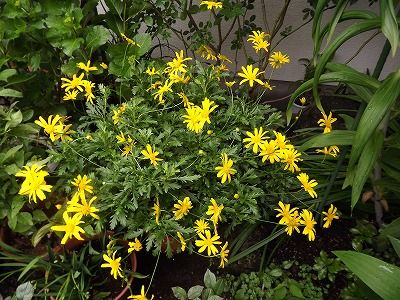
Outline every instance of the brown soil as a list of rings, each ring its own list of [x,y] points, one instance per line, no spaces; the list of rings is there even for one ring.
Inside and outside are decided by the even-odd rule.
[[[172,300],[176,299],[173,295],[171,287],[180,286],[186,290],[195,285],[203,285],[203,276],[208,267],[213,271],[217,271],[216,261],[207,259],[197,255],[177,254],[173,258],[169,259],[164,255],[160,257],[157,269],[149,292],[155,295],[157,299],[168,300]],[[319,256],[320,251],[323,250],[329,254],[331,251],[351,249],[351,236],[349,229],[355,225],[353,221],[345,220],[338,220],[328,229],[317,229],[317,236],[315,241],[309,242],[304,235],[294,235],[290,238],[286,239],[278,248],[273,257],[274,263],[280,263],[286,260],[298,260],[299,262],[312,265],[315,257]],[[138,272],[150,275],[145,279],[135,279],[133,286],[134,291],[138,292],[142,284],[147,287],[156,262],[156,258],[147,253],[141,253],[138,257]],[[252,255],[250,259],[245,259],[229,266],[223,270],[219,270],[219,274],[224,274],[224,272],[236,274],[244,272],[258,271],[261,258],[262,251],[258,251],[256,255]],[[339,299],[341,289],[347,286],[347,281],[344,275],[338,274],[335,284],[332,284],[326,299],[328,300]],[[253,235],[250,239],[249,244],[254,243],[263,238],[269,233],[269,228],[262,226],[259,230],[255,231]],[[322,285],[329,283],[324,281],[318,284]],[[275,245],[270,245],[271,249]]]

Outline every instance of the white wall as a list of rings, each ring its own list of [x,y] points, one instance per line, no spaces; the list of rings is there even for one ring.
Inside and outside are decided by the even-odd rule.
[[[291,63],[278,70],[273,73],[272,79],[292,81],[302,80],[304,75],[304,67],[297,61],[301,58],[311,58],[313,46],[311,35],[312,21],[280,43],[276,49],[290,55]],[[368,44],[348,65],[362,72],[366,72],[367,68],[372,71],[377,61],[385,40],[381,33],[371,41]],[[373,33],[372,31],[360,35],[345,43],[337,52],[334,61],[343,63],[346,62]],[[292,0],[288,10],[286,16],[282,29],[290,25],[295,28],[304,23],[302,10],[309,5],[303,0]],[[270,25],[272,25],[283,4],[283,0],[265,0],[268,10],[267,15]],[[381,78],[393,71],[398,69],[400,65],[400,50],[399,48],[394,58],[390,55],[385,65]],[[360,0],[350,8],[355,9],[367,9],[379,13],[379,5],[368,7],[368,0]],[[256,15],[256,24],[263,24],[261,4],[261,0],[255,0],[256,8],[250,12]],[[234,52],[230,50],[230,41],[225,42],[222,53],[231,58],[234,58]],[[182,43],[173,34],[170,43],[175,46],[183,49]],[[324,13],[323,20],[329,21],[335,10],[330,10]],[[343,31],[350,23],[346,22],[338,25],[337,32]],[[238,60],[239,66],[247,64],[243,55]],[[255,58],[257,57],[255,51],[249,46],[247,46],[248,53],[253,53]],[[200,14],[200,18],[209,19],[208,12]],[[178,22],[174,26],[182,26],[184,29],[185,24]],[[223,28],[223,32],[226,32],[227,28]],[[200,21],[198,17],[196,21]],[[101,6],[98,10],[101,11]],[[266,31],[266,28],[262,28]]]

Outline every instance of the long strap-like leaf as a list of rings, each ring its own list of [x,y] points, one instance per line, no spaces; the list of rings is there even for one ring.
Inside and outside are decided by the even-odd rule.
[[[400,68],[398,71],[393,73],[383,82],[371,99],[366,108],[364,113],[361,118],[355,136],[349,164],[349,169],[353,168],[358,160],[367,142],[375,131],[380,123],[391,108],[400,95]]]
[[[326,48],[317,65],[315,70],[313,86],[313,95],[316,105],[322,112],[324,111],[321,102],[318,92],[318,86],[320,82],[320,78],[328,62],[334,54],[339,47],[344,43],[353,37],[363,32],[375,29],[380,27],[380,18],[373,19],[363,20],[349,27],[345,30],[332,42],[330,46]]]

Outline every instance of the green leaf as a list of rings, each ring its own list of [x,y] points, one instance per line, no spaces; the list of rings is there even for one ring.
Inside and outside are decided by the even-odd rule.
[[[336,3],[336,7],[334,15],[331,19],[331,21],[329,24],[329,29],[328,34],[326,40],[326,42],[328,45],[335,31],[337,25],[342,16],[345,9],[349,1],[350,0],[339,0],[337,4]]]
[[[354,139],[349,165],[350,170],[353,167],[360,156],[366,144],[387,113],[389,113],[390,109],[393,105],[400,94],[400,69],[396,72],[391,74],[387,78],[378,89],[371,99],[366,108],[360,120]]]
[[[382,229],[380,235],[387,236],[392,236],[396,238],[400,238],[400,218],[398,218],[394,220],[388,225]]]
[[[244,257],[255,251],[269,243],[271,241],[278,237],[282,234],[284,233],[284,229],[281,229],[276,232],[270,235],[264,239],[257,243],[253,245],[239,253],[235,255],[231,256],[229,262],[232,263],[239,260]]]
[[[318,53],[320,48],[316,45],[320,45],[320,41],[324,37],[320,35],[320,33],[321,21],[325,6],[328,4],[329,0],[321,0],[317,2],[317,5],[315,11],[313,20],[312,33],[312,38],[314,42],[314,55]]]
[[[187,299],[187,295],[185,290],[183,288],[179,287],[172,287],[172,290],[175,297],[180,300],[185,300]]]
[[[31,229],[33,225],[32,215],[28,212],[22,212],[18,214],[18,218],[16,226],[14,230],[16,232],[23,233]]]
[[[217,295],[212,295],[208,297],[207,300],[222,300],[224,299]]]
[[[7,79],[12,76],[16,74],[18,72],[14,69],[6,69],[0,72],[0,81],[4,81],[7,82]]]
[[[216,283],[216,277],[208,268],[204,276],[204,281],[205,287],[212,289]]]
[[[36,247],[44,236],[48,233],[49,233],[51,228],[54,224],[52,223],[48,223],[43,226],[37,231],[33,234],[32,239],[31,238],[33,246]]]
[[[105,0],[105,2],[107,6],[110,10],[112,12],[120,16],[121,16],[123,9],[123,2],[119,0]]]
[[[15,295],[18,300],[31,300],[33,297],[34,293],[34,289],[33,285],[29,282],[27,282],[22,284],[17,287]]]
[[[13,158],[17,151],[21,149],[24,146],[22,145],[18,145],[9,149],[0,160],[0,164],[4,164],[8,159]]]
[[[382,24],[381,27],[382,32],[386,37],[391,44],[392,52],[392,56],[394,57],[396,53],[397,49],[399,45],[399,35],[398,22],[397,22],[395,9],[393,4],[393,0],[379,0],[380,6]]]
[[[136,52],[137,57],[140,57],[145,54],[150,50],[152,43],[152,39],[150,35],[150,34],[145,33],[141,33],[141,34],[136,35],[134,39],[135,41],[139,46],[135,48],[137,49]]]
[[[280,300],[285,299],[285,298],[287,294],[287,288],[283,286],[281,286],[277,288],[274,291],[274,293],[272,299],[276,300]]]
[[[83,38],[72,38],[70,39],[66,39],[61,42],[61,47],[64,53],[68,56],[72,56],[73,52],[78,49],[79,49],[81,45],[84,41]]]
[[[313,95],[315,103],[319,110],[324,111],[321,102],[319,95],[318,88],[320,81],[321,74],[322,74],[328,61],[330,60],[338,48],[344,43],[353,37],[363,32],[369,31],[378,28],[380,25],[380,18],[375,18],[373,19],[363,20],[352,25],[348,27],[327,47],[325,49],[315,69],[313,85]]]
[[[77,66],[77,65],[81,60],[77,58],[71,58],[67,63],[62,65],[61,68],[61,72],[64,74],[68,76],[71,76],[79,71],[79,69]]]
[[[23,96],[24,95],[20,92],[16,90],[7,88],[5,88],[0,90],[0,97],[9,97],[22,98]]]
[[[392,236],[388,236],[391,243],[393,247],[396,252],[396,253],[400,258],[400,240],[395,238]]]
[[[356,168],[355,173],[353,178],[352,187],[351,208],[353,209],[359,199],[365,183],[369,176],[381,151],[383,145],[384,137],[382,131],[378,130],[368,141],[363,150],[360,157],[359,162]]]
[[[37,209],[32,212],[33,216],[33,220],[35,223],[42,222],[48,220],[48,218],[44,212],[41,209]]]
[[[21,111],[17,110],[19,111],[16,111],[11,114],[9,119],[5,126],[5,127],[6,132],[9,128],[13,128],[20,124],[21,123],[23,119],[23,115]]]
[[[190,299],[195,299],[201,296],[202,292],[204,288],[203,286],[197,285],[195,286],[194,286],[189,289],[187,295],[189,300]]]
[[[298,149],[301,153],[311,148],[319,148],[334,145],[351,145],[353,141],[355,133],[354,131],[346,130],[334,130],[329,133],[316,135],[302,144]]]
[[[95,49],[103,45],[108,42],[111,38],[111,34],[109,30],[103,26],[99,25],[91,27],[87,28],[87,33],[85,38],[86,42],[86,46],[92,53],[94,49]]]
[[[301,299],[305,299],[304,295],[302,293],[301,288],[300,288],[298,283],[292,281],[288,283],[289,291],[292,295],[293,296]]]
[[[376,89],[380,86],[380,82],[371,77],[356,71],[343,70],[341,71],[333,72],[322,74],[319,80],[320,83],[341,82],[348,84],[351,83],[356,85],[360,85],[372,89]],[[312,89],[315,79],[310,79],[301,85],[292,95],[288,104],[287,111],[287,123],[289,124],[292,114],[292,109],[294,101],[301,95],[307,91]]]
[[[277,268],[272,270],[269,272],[270,275],[274,277],[278,277],[282,276],[283,273],[281,269]]]
[[[400,268],[368,255],[352,251],[334,251],[333,253],[341,259],[348,268],[375,292],[385,300],[391,300],[398,299],[400,292],[400,286],[398,283],[398,278],[400,278]]]
[[[37,262],[41,259],[41,256],[38,256],[36,257],[29,262],[29,263],[23,270],[19,276],[17,280],[18,280],[18,281],[22,279],[25,274],[31,270],[31,269],[37,267],[35,266]]]

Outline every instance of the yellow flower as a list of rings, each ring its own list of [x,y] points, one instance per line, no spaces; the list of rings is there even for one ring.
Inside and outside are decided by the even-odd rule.
[[[178,93],[179,98],[180,97],[185,108],[188,108],[195,104],[190,102],[188,98],[184,92],[179,92],[181,93]]]
[[[219,252],[215,245],[218,245],[222,243],[219,239],[219,235],[215,233],[214,236],[211,236],[210,230],[206,230],[204,236],[202,233],[198,234],[198,235],[200,239],[195,241],[195,246],[200,247],[198,251],[201,253],[205,250],[207,249],[207,254],[208,256],[215,255]]]
[[[145,159],[149,159],[151,164],[157,167],[158,161],[162,161],[162,159],[157,157],[159,153],[160,152],[155,151],[150,144],[147,144],[146,147],[147,150],[142,150],[141,153],[145,158]]]
[[[205,123],[203,122],[202,121],[201,114],[202,112],[200,107],[196,106],[191,106],[185,109],[187,114],[182,117],[186,119],[182,123],[186,123],[188,129],[197,133],[200,133]]]
[[[268,52],[268,48],[270,45],[270,43],[265,40],[263,40],[259,42],[254,42],[253,45],[254,50],[255,48],[255,50],[257,54],[260,50],[264,49],[267,53]]]
[[[270,85],[269,82],[264,82],[263,87],[270,90],[271,92],[273,88],[274,87]]]
[[[190,212],[188,211],[193,207],[189,197],[186,197],[182,200],[178,200],[178,203],[174,204],[174,208],[176,208],[177,209],[172,212],[174,212],[175,220],[177,220],[181,219]]]
[[[337,157],[337,155],[339,152],[340,151],[338,147],[336,146],[328,146],[330,147],[325,147],[322,149],[316,149],[317,154],[318,153],[322,153],[326,155],[329,155],[333,157]]]
[[[95,84],[89,81],[85,80],[83,81],[83,85],[85,89],[85,95],[87,102],[91,102],[89,103],[93,104],[93,100],[95,97],[92,90],[95,86]]]
[[[217,55],[217,57],[221,62],[225,62],[232,63],[232,61],[226,56],[220,53]]]
[[[154,295],[152,295],[151,299],[146,298],[145,291],[144,292],[144,287],[142,284],[141,293],[140,295],[132,295],[128,297],[128,299],[139,300],[152,300],[154,297]]]
[[[309,241],[314,241],[315,239],[315,235],[316,231],[314,227],[315,224],[317,224],[314,220],[311,212],[305,209],[303,209],[303,210],[300,216],[301,216],[302,219],[300,221],[301,224],[305,226],[302,233],[305,235],[309,235],[308,236]]]
[[[148,91],[155,89],[159,86],[162,85],[162,82],[158,80],[159,81],[154,82],[156,83],[151,84],[151,86],[147,89],[145,90]]]
[[[181,250],[183,253],[186,248],[186,244],[185,240],[180,232],[178,230],[177,235],[180,241],[181,245]]]
[[[209,229],[209,224],[204,219],[200,219],[195,221],[195,225],[194,227],[195,231],[197,234],[202,233],[204,234],[205,230],[208,229]]]
[[[121,113],[119,110],[115,109],[114,108],[113,113],[112,119],[114,124],[115,124],[119,123],[120,119]]]
[[[151,67],[148,67],[145,72],[147,74],[150,76],[153,76],[159,74],[159,72],[154,68],[156,67],[149,68]]]
[[[172,84],[178,83],[182,83],[185,84],[189,82],[190,78],[189,76],[184,77],[186,76],[183,74],[178,74],[170,73],[169,76],[169,78]]]
[[[226,81],[225,84],[228,88],[230,88],[237,82],[235,81]]]
[[[120,134],[116,136],[117,142],[119,144],[126,142],[126,139],[122,131],[120,131]]]
[[[104,69],[106,69],[104,70],[108,69],[108,65],[103,62],[99,64],[101,65],[100,66]]]
[[[216,69],[218,73],[223,72],[229,72],[229,68],[224,64],[222,63],[216,67],[218,68]]]
[[[252,65],[247,65],[246,68],[242,66],[241,68],[242,68],[243,73],[238,73],[238,76],[245,78],[238,84],[242,85],[244,82],[248,81],[250,87],[253,87],[255,81],[256,82],[260,84],[263,85],[263,82],[259,79],[256,77],[258,76],[265,72],[258,72],[259,70],[259,68],[254,68],[254,70]]]
[[[66,125],[62,123],[62,120],[60,120],[60,124],[56,126],[55,127],[56,138],[60,138],[62,142],[66,141],[67,140],[72,140],[72,139],[69,135],[75,132],[76,131],[70,130],[72,124],[70,124]]]
[[[56,231],[65,231],[65,234],[61,241],[61,244],[64,245],[67,241],[69,239],[73,237],[74,237],[79,240],[83,240],[83,239],[80,235],[80,233],[85,233],[85,231],[78,225],[83,223],[85,222],[81,221],[81,216],[77,214],[73,215],[72,218],[69,217],[68,212],[65,211],[63,214],[63,218],[65,223],[65,225],[59,225],[53,226],[52,225],[51,230]]]
[[[259,43],[263,41],[266,37],[270,36],[271,35],[267,34],[264,32],[258,30],[256,31],[252,31],[252,33],[247,40],[253,43]]]
[[[293,173],[296,171],[296,172],[300,171],[300,169],[296,163],[302,159],[298,158],[302,155],[299,152],[293,148],[289,148],[287,149],[281,150],[278,155],[282,163],[286,163],[285,168],[284,166],[285,171],[287,169]]]
[[[130,253],[134,251],[135,251],[139,252],[138,251],[142,250],[142,247],[143,249],[141,242],[137,239],[139,238],[134,238],[136,239],[132,242],[128,242],[129,250],[128,248],[128,253]]]
[[[28,195],[30,201],[33,197],[33,201],[36,203],[38,198],[42,201],[47,198],[44,192],[51,192],[52,186],[46,184],[45,180],[45,176],[49,173],[40,169],[44,166],[40,166],[36,164],[33,164],[30,169],[28,166],[24,166],[25,170],[20,171],[16,173],[16,177],[25,177],[25,179],[21,186],[18,194],[23,195]]]
[[[196,53],[200,55],[203,58],[209,60],[215,60],[216,62],[217,58],[213,50],[207,45],[201,45],[197,51],[196,49]]]
[[[300,226],[300,216],[298,215],[298,211],[296,210],[289,216],[288,221],[288,222],[284,224],[288,227],[285,228],[285,232],[290,236],[292,235],[293,231],[294,230],[300,233],[300,231],[298,227]]]
[[[278,204],[280,208],[273,209],[279,212],[276,216],[277,218],[281,217],[281,219],[279,222],[279,224],[289,224],[290,220],[295,214],[298,208],[296,207],[292,208],[291,210],[290,205],[291,204],[285,204],[281,201],[280,200]]]
[[[81,198],[82,197],[83,199],[85,191],[89,193],[93,193],[93,186],[89,185],[90,181],[91,183],[91,179],[89,179],[85,174],[83,177],[80,175],[77,176],[77,177],[73,179],[71,183],[78,188],[78,192]]]
[[[333,123],[338,119],[332,117],[332,113],[331,111],[327,117],[325,113],[322,113],[323,117],[323,119],[319,119],[317,123],[320,125],[318,126],[324,127],[325,125],[324,132],[322,133],[327,133],[331,132],[332,128],[332,123]]]
[[[160,207],[159,200],[157,199],[152,208],[154,210],[153,214],[154,212],[156,224],[159,225],[159,219],[161,211]]]
[[[210,10],[214,8],[222,8],[223,3],[218,1],[219,2],[215,1],[204,1],[204,0],[199,4],[202,5],[207,5],[207,9]]]
[[[80,197],[81,201],[81,203],[76,202],[72,202],[70,206],[69,204],[66,211],[69,212],[75,213],[82,218],[84,216],[89,216],[89,215],[96,219],[100,219],[100,217],[95,213],[99,211],[100,210],[93,206],[92,207],[92,203],[98,198],[95,196],[93,197],[87,202],[85,197],[83,193],[83,198],[82,196]]]
[[[335,213],[337,213],[337,208],[335,207],[331,204],[329,210],[328,208],[328,212],[322,212],[323,216],[324,214],[325,216],[323,219],[325,222],[323,226],[323,228],[328,228],[331,226],[333,219],[339,219],[339,216]]]
[[[221,248],[220,253],[220,263],[219,267],[224,268],[226,263],[228,262],[228,258],[227,258],[229,253],[229,249],[227,249],[228,243],[229,242],[225,242],[224,246]]]
[[[122,258],[121,257],[115,258],[116,252],[116,250],[111,257],[111,255],[109,256],[105,254],[103,254],[103,260],[107,262],[108,263],[105,263],[101,264],[101,268],[111,268],[110,274],[115,278],[113,279],[117,279],[117,276],[123,277],[122,274],[120,263],[120,262]]]
[[[211,215],[210,219],[214,224],[214,226],[215,228],[218,223],[218,222],[222,220],[221,215],[222,209],[223,211],[224,206],[223,204],[219,205],[216,203],[215,199],[211,198],[211,204],[212,205],[208,206],[208,211],[207,209],[206,215]]]
[[[76,99],[78,95],[78,91],[76,90],[70,90],[72,91],[67,91],[62,99],[66,101],[71,100],[76,100]]]
[[[248,131],[247,130],[246,135],[249,137],[242,140],[244,141],[242,142],[247,143],[249,143],[244,146],[247,148],[249,148],[252,144],[253,146],[253,152],[256,153],[258,152],[258,148],[263,144],[266,139],[266,138],[264,135],[268,132],[263,131],[263,129],[262,127],[258,128],[260,129],[254,128],[254,134]]]
[[[164,104],[165,102],[164,98],[164,94],[167,92],[172,92],[171,85],[172,87],[173,82],[168,80],[166,80],[164,84],[159,87],[158,90],[154,93],[153,94],[155,101],[158,97],[158,100],[160,104]]]
[[[292,147],[287,144],[289,142],[285,139],[287,138],[282,134],[276,131],[273,131],[275,136],[275,141],[279,149],[281,150],[289,148],[291,148]]]
[[[26,170],[21,170],[16,173],[15,176],[18,177],[32,177],[37,176],[40,174],[42,176],[47,176],[49,172],[41,170],[44,166],[43,165],[39,165],[35,163],[30,166],[32,167],[26,166],[22,167]]]
[[[281,67],[283,65],[290,62],[290,60],[288,56],[284,54],[279,51],[275,51],[277,52],[273,52],[271,56],[269,58],[269,62],[272,68],[277,69]]]
[[[93,66],[90,66],[90,60],[89,60],[86,65],[82,62],[79,62],[77,65],[78,68],[83,70],[87,73],[91,71],[95,71],[98,70],[97,67]]]
[[[184,58],[184,55],[183,50],[180,50],[180,52],[175,52],[176,57],[170,62],[167,62],[167,66],[168,66],[165,70],[165,72],[170,73],[176,74],[179,72],[184,73],[188,70],[186,70],[187,66],[182,62],[188,61],[193,59],[191,58]]]
[[[305,173],[300,173],[297,177],[297,178],[303,186],[304,190],[308,192],[312,198],[317,198],[317,194],[314,190],[314,187],[318,185],[318,183],[313,179],[309,181],[309,176]]]
[[[268,159],[271,164],[272,164],[275,162],[279,162],[280,160],[278,154],[279,152],[276,141],[274,140],[273,140],[268,141],[270,142],[266,141],[260,145],[260,152],[259,156],[262,156],[262,162],[264,162]]]
[[[240,197],[241,196],[237,193],[234,194],[234,199],[239,199]]]
[[[206,96],[202,102],[202,107],[200,110],[200,118],[202,123],[204,123],[206,122],[210,124],[211,122],[209,117],[210,113],[214,111],[218,106],[219,105],[213,105],[215,104],[214,101],[210,101]]]
[[[127,108],[127,104],[126,103],[122,103],[118,108],[119,112],[121,113],[125,112],[126,108]]]
[[[222,166],[219,166],[214,169],[217,171],[218,171],[217,176],[218,178],[221,177],[221,182],[222,184],[226,182],[228,179],[228,182],[231,182],[231,175],[233,175],[237,172],[236,170],[232,168],[233,164],[233,160],[228,158],[227,154],[223,153],[221,156],[222,162]]]
[[[67,78],[61,78],[61,80],[65,82],[65,83],[61,85],[62,88],[66,88],[65,89],[66,92],[70,90],[78,89],[81,93],[83,91],[82,87],[83,85],[82,80],[83,82],[84,73],[83,73],[78,77],[76,77],[76,74],[73,74],[73,76],[71,80]]]
[[[303,105],[304,106],[307,102],[306,98],[304,97],[300,98],[299,100],[302,106]]]
[[[123,33],[121,33],[121,37],[129,44],[132,45],[136,45],[140,47],[140,45],[135,42],[135,41],[129,38]]]
[[[131,139],[133,138],[128,137],[128,143],[124,145],[123,149],[122,150],[122,156],[126,157],[130,154],[132,154],[132,151],[134,146],[136,142]]]
[[[44,118],[40,116],[39,119],[34,122],[36,124],[43,128],[44,128],[44,132],[49,135],[50,138],[53,142],[59,138],[56,134],[58,129],[60,128],[56,126],[61,124],[58,122],[61,120],[61,116],[57,114],[53,119],[53,115],[48,116],[48,121],[46,122]]]

